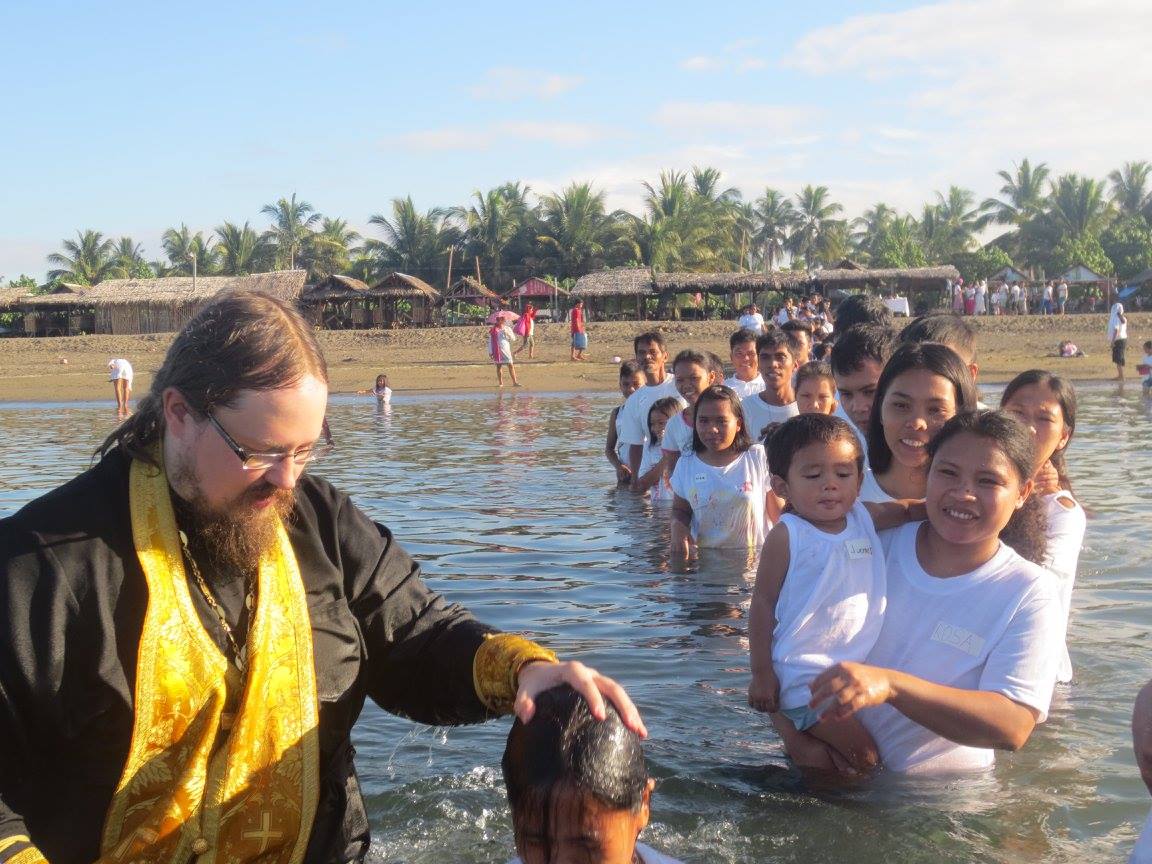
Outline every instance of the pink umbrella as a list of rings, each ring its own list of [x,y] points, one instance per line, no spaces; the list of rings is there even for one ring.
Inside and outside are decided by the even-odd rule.
[[[515,321],[519,319],[520,315],[509,310],[499,310],[492,313],[487,319],[487,323],[492,324],[496,324],[502,319],[509,321]]]

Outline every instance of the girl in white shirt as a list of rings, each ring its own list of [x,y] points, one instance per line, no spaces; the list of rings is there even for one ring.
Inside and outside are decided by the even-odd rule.
[[[840,661],[864,661],[880,633],[886,602],[885,569],[876,527],[894,527],[907,521],[910,509],[900,504],[862,504],[858,499],[864,456],[857,436],[845,420],[824,414],[806,414],[788,420],[771,434],[768,445],[772,490],[789,504],[768,537],[760,558],[749,621],[752,680],[749,690],[749,704],[754,708],[787,718],[796,730],[808,732],[858,772],[867,773],[880,761],[871,737],[855,717],[833,723],[820,722],[819,711],[809,705],[811,683],[822,671]],[[916,514],[923,519],[922,505]]]
[[[745,425],[739,399],[731,389],[721,385],[713,385],[698,396],[693,416],[694,437],[692,453],[680,458],[671,476],[673,499],[671,531],[673,557],[688,558],[696,547],[716,547],[758,549],[763,545],[766,528],[766,497],[769,491],[767,462],[763,445],[752,443]]]
[[[674,397],[665,397],[658,400],[649,408],[647,421],[649,430],[649,436],[644,445],[637,488],[640,492],[650,491],[650,501],[669,501],[671,494],[668,485],[664,446],[663,442],[670,424],[677,421],[681,406],[680,401]]]
[[[931,444],[926,503],[927,519],[886,533],[887,601],[884,624],[866,664],[840,662],[814,679],[810,705],[822,708],[822,720],[836,720],[857,714],[876,742],[883,763],[889,770],[947,772],[987,769],[994,761],[994,749],[1019,750],[1046,716],[1055,681],[1056,659],[1050,647],[1062,632],[1060,605],[1048,574],[1034,562],[1044,555],[1043,517],[1030,502],[1035,450],[1031,434],[1016,419],[1002,412],[978,411],[952,417]],[[812,739],[793,732],[787,748],[811,751]],[[1016,552],[1000,539],[1013,530]]]
[[[1019,375],[1009,383],[1001,398],[1001,408],[1021,421],[1032,433],[1036,446],[1036,470],[1033,493],[1042,504],[1047,516],[1046,553],[1042,563],[1056,578],[1064,623],[1068,621],[1078,562],[1086,529],[1086,513],[1073,496],[1065,461],[1065,453],[1074,433],[1076,418],[1076,394],[1071,382],[1044,370],[1029,370]],[[1072,668],[1066,643],[1063,638],[1053,649],[1060,658],[1057,682],[1066,683],[1072,681]]]

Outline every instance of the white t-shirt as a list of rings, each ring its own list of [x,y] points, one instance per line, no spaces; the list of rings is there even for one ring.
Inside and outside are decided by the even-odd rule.
[[[658,852],[642,843],[638,842],[635,845],[635,850],[639,859],[642,864],[682,864],[682,862],[664,855]],[[521,859],[517,857],[507,864],[522,864]]]
[[[761,441],[764,429],[771,423],[781,423],[794,416],[799,414],[796,401],[782,406],[770,405],[757,394],[741,399],[741,408],[744,415],[745,427],[753,441]]]
[[[694,431],[689,422],[684,419],[682,412],[672,417],[666,425],[661,446],[663,450],[679,453],[683,456],[693,452]]]
[[[1138,839],[1135,847],[1129,860],[1129,864],[1152,864],[1152,811],[1149,816]]]
[[[641,476],[646,473],[662,459],[663,453],[661,440],[654,445],[649,440],[644,443],[640,471]],[[661,477],[649,490],[650,501],[671,500],[671,492],[664,477]]]
[[[765,322],[763,317],[759,312],[742,315],[738,320],[738,326],[742,329],[746,329],[751,330],[759,334],[763,332]]]
[[[791,320],[791,316],[786,307],[781,307],[775,318],[776,323],[781,326]]]
[[[863,475],[860,493],[858,497],[861,502],[876,503],[883,503],[898,500],[889,494],[880,486],[873,473],[870,467],[866,467]]]
[[[134,372],[130,363],[125,359],[113,359],[107,364],[110,371],[110,381],[114,381],[120,379],[125,379],[131,387],[134,376]]]
[[[621,435],[622,431],[623,405],[616,412],[614,420],[614,424],[617,437],[615,451],[618,459],[625,465],[629,465],[629,445],[621,440]]]
[[[1046,284],[1042,292],[1042,299],[1047,301],[1051,301],[1053,297],[1053,289],[1050,284]]]
[[[702,461],[695,452],[679,458],[671,478],[672,491],[692,506],[691,533],[699,547],[760,548],[763,544],[766,531],[765,497],[768,485],[767,459],[762,445],[754,444],[733,462],[723,467],[712,466]]]
[[[620,428],[618,439],[623,445],[641,445],[649,438],[648,415],[650,407],[661,398],[674,397],[678,399],[682,408],[687,405],[677,392],[673,376],[667,375],[661,384],[644,386],[629,396],[620,410]]]
[[[1086,528],[1086,513],[1065,489],[1043,497],[1047,519],[1047,544],[1044,565],[1056,578],[1056,592],[1060,600],[1061,610],[1066,627],[1069,616],[1073,589],[1081,549]],[[1063,639],[1053,648],[1060,660],[1056,681],[1063,683],[1072,681],[1072,667],[1066,643]],[[1060,503],[1060,498],[1073,502],[1074,506],[1068,509]]]
[[[1127,339],[1127,322],[1120,319],[1123,314],[1123,308],[1121,303],[1114,304],[1110,313],[1110,318],[1108,326],[1107,337],[1110,343],[1116,340],[1123,339]]]
[[[765,387],[765,383],[761,375],[757,374],[754,378],[749,381],[745,381],[739,378],[734,375],[724,380],[724,385],[732,389],[741,400],[753,395],[757,394],[763,391]]]
[[[1054,686],[1057,660],[1051,646],[1064,636],[1059,603],[1049,572],[1027,561],[1003,543],[992,559],[972,572],[949,578],[935,578],[922,569],[916,552],[916,537],[923,523],[911,523],[883,534],[887,568],[887,605],[882,631],[867,661],[871,665],[898,670],[945,686],[1000,693],[1039,712],[1039,723],[1045,720]],[[994,763],[994,750],[958,745],[918,724],[887,704],[862,710],[858,715],[876,742],[884,767],[894,771],[950,772],[986,769]]]
[[[390,403],[392,392],[390,387],[385,386],[384,388],[374,388],[373,392],[377,400],[386,404]]]
[[[783,709],[803,708],[811,697],[809,685],[818,674],[836,663],[847,661],[863,662],[874,645],[882,625],[885,606],[885,572],[883,551],[868,512],[858,500],[848,513],[845,529],[837,534],[825,533],[794,513],[783,513],[780,523],[788,529],[790,554],[787,573],[776,607],[776,624],[773,636],[773,667],[780,683],[780,703]]]

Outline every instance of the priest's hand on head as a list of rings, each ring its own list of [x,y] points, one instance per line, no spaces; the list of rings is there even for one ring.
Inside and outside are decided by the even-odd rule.
[[[605,717],[604,698],[610,700],[617,710],[624,725],[630,730],[642,738],[646,738],[648,733],[636,707],[622,686],[612,679],[577,661],[558,662],[560,663],[532,662],[525,665],[520,669],[518,680],[519,687],[514,704],[514,712],[522,722],[529,722],[535,711],[535,697],[553,687],[567,683],[580,694],[588,704],[593,716],[601,720]]]

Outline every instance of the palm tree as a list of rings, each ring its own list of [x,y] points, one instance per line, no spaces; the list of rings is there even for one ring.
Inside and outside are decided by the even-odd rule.
[[[949,261],[957,255],[970,250],[974,243],[976,235],[993,217],[981,213],[981,209],[976,207],[973,192],[952,185],[946,195],[937,191],[935,204],[926,204],[920,226],[924,249],[930,259],[935,262]]]
[[[169,272],[191,275],[192,271],[191,259],[195,258],[197,271],[201,276],[214,272],[216,261],[216,251],[210,242],[206,242],[201,232],[192,233],[186,225],[182,224],[179,230],[168,228],[162,236],[161,244],[171,264]]]
[[[272,227],[264,234],[276,247],[279,263],[295,270],[296,259],[314,226],[321,218],[310,203],[303,201],[297,202],[295,192],[290,199],[281,198],[274,204],[265,205],[261,210],[262,214],[270,217],[273,221]]]
[[[242,226],[226,221],[214,230],[218,240],[216,247],[220,260],[220,272],[226,275],[246,275],[260,271],[267,262],[270,247],[267,241],[253,229],[247,221]]]
[[[1112,184],[1112,200],[1123,213],[1130,215],[1147,215],[1152,208],[1152,193],[1148,188],[1152,165],[1145,161],[1125,162],[1121,169],[1112,171],[1108,177]]]
[[[999,191],[1004,200],[988,198],[981,205],[981,210],[999,224],[1019,226],[1029,219],[1035,217],[1042,209],[1045,197],[1044,184],[1050,173],[1047,164],[1042,162],[1033,167],[1026,157],[1015,168],[1014,174],[1006,170],[998,171],[998,175],[1004,182]]]
[[[829,246],[840,245],[829,241],[838,240],[834,235],[841,232],[836,226],[843,223],[833,217],[843,210],[841,204],[831,201],[828,187],[807,185],[796,196],[796,204],[792,232],[789,238],[789,249],[797,256],[803,258],[806,267],[810,270],[817,261],[831,259],[834,255],[822,256],[822,252],[832,252]]]
[[[364,255],[377,262],[378,268],[399,271],[428,278],[441,269],[449,247],[459,243],[459,234],[447,220],[449,211],[442,208],[433,208],[424,213],[419,213],[410,197],[392,199],[392,217],[388,218],[381,214],[373,214],[368,222],[382,229],[384,240],[367,239],[363,245]]]
[[[773,270],[777,262],[781,259],[788,244],[789,230],[795,222],[795,212],[790,201],[780,191],[767,187],[764,195],[756,200],[754,214],[755,232],[753,236],[754,243],[762,258],[766,272]]]
[[[633,238],[643,260],[655,270],[661,271],[717,269],[731,237],[724,220],[728,217],[717,213],[714,201],[696,193],[683,171],[661,172],[657,187],[645,182],[645,216],[641,218],[632,217]]]
[[[313,282],[319,282],[331,275],[345,272],[350,265],[350,256],[361,235],[349,227],[347,221],[339,218],[322,218],[320,229],[308,235],[300,255],[300,264],[308,273],[308,279]]]
[[[122,278],[148,278],[153,275],[151,269],[144,258],[142,245],[136,243],[129,237],[120,237],[113,249],[112,254],[115,261],[118,275]]]
[[[1048,217],[1063,237],[1071,237],[1078,240],[1088,235],[1095,235],[1104,227],[1109,215],[1109,211],[1103,183],[1094,179],[1074,174],[1064,174],[1052,185],[1048,203]]]
[[[474,192],[475,205],[455,208],[452,213],[463,220],[466,226],[466,238],[474,254],[488,261],[489,282],[494,286],[500,283],[502,258],[506,249],[523,227],[526,204],[518,183],[511,188],[507,186],[495,188],[483,194],[478,190]]]
[[[852,238],[854,245],[870,259],[876,252],[878,244],[892,223],[897,217],[896,211],[884,202],[879,202],[872,207],[868,209],[860,216],[851,221],[851,226],[855,229],[852,234]]]
[[[589,183],[573,183],[559,193],[542,196],[537,239],[551,254],[546,264],[555,264],[554,270],[559,278],[577,277],[604,266],[611,258],[626,254],[626,242],[621,211],[607,213],[604,192],[594,192]]]
[[[103,238],[102,233],[91,229],[77,233],[77,241],[67,240],[62,241],[63,253],[52,253],[47,256],[47,262],[56,266],[48,272],[48,281],[63,281],[85,285],[94,285],[117,274],[118,265],[114,257],[115,245],[113,240]]]

